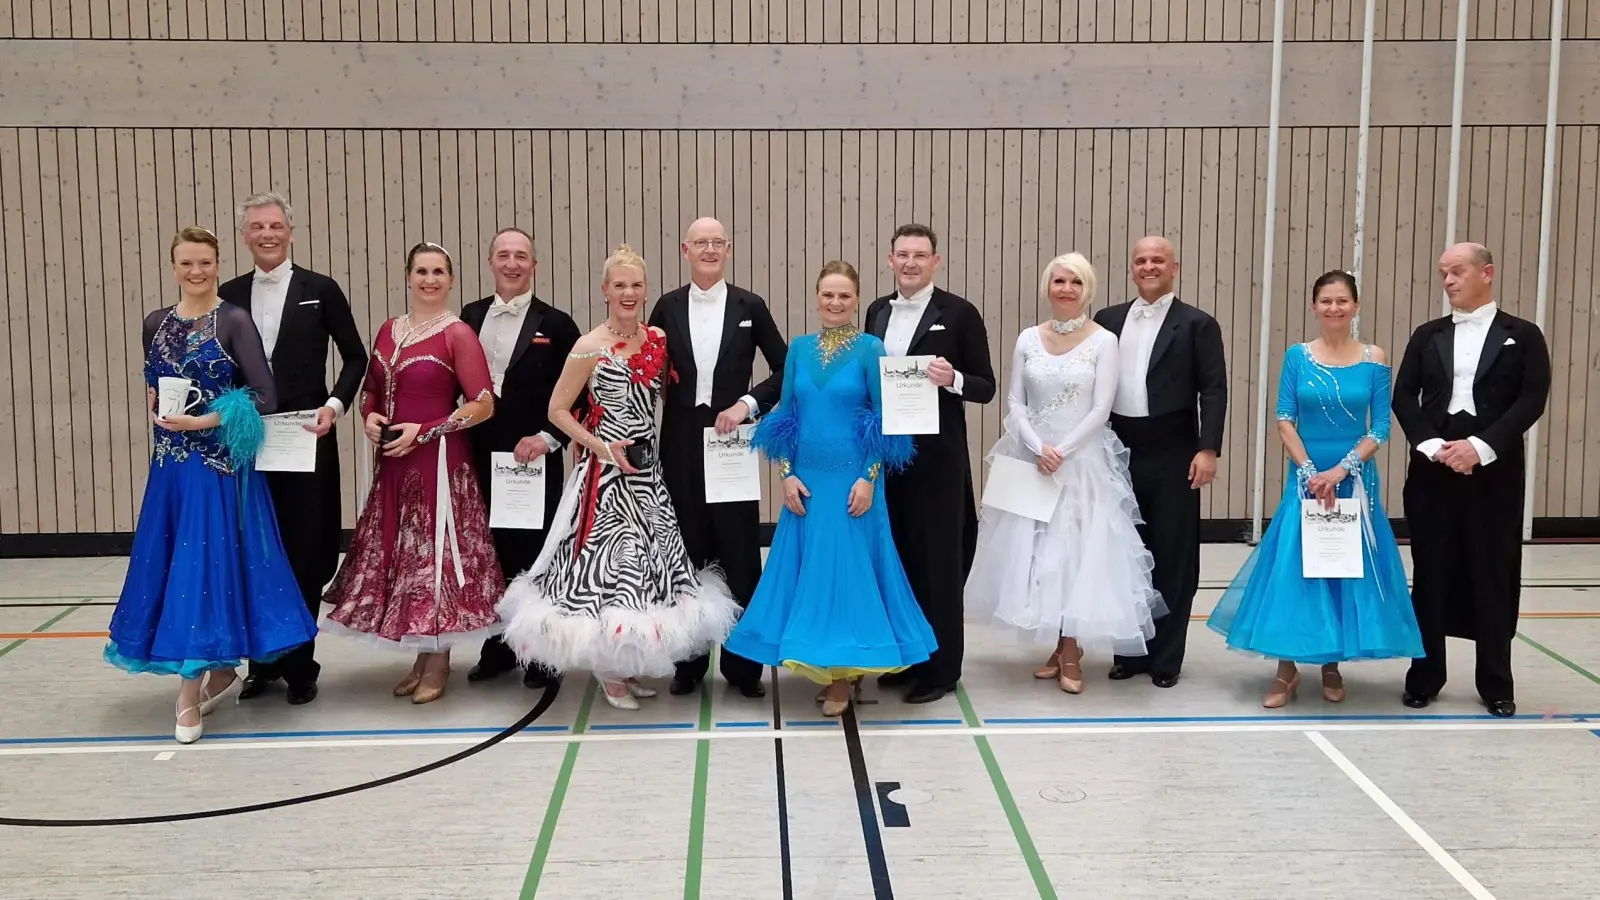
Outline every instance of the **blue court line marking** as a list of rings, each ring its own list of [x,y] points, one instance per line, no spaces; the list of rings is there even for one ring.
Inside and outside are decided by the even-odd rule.
[[[1272,722],[1295,723],[1321,723],[1399,721],[1440,722],[1472,720],[1530,721],[1543,719],[1583,722],[1600,719],[1600,713],[1541,714],[1527,713],[1503,720],[1488,714],[1417,714],[1398,714],[1301,716],[1062,717],[994,717],[981,720],[985,726],[1082,725],[1242,724]],[[500,733],[502,726],[479,727],[210,733],[213,739],[246,740],[383,737],[458,736]],[[145,735],[0,738],[0,746],[169,742],[171,734]],[[696,723],[625,723],[590,725],[588,730],[635,731],[689,730],[698,727]],[[885,719],[860,722],[869,727],[910,726],[947,727],[962,725],[959,719],[930,718],[926,719]],[[785,721],[784,728],[823,728],[840,727],[836,719]],[[548,734],[569,732],[571,725],[529,725],[524,732]],[[720,728],[771,728],[768,721],[730,721],[717,723]]]

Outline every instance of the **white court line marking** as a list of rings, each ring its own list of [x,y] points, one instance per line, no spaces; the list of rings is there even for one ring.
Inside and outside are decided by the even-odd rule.
[[[1373,782],[1318,731],[1305,731],[1306,736],[1409,835],[1420,846],[1477,900],[1495,900],[1494,896],[1486,889]]]
[[[170,750],[159,753],[154,757],[154,761],[166,761],[172,759],[176,753]]]
[[[1304,722],[1280,724],[1266,723],[1228,724],[1079,726],[1021,726],[873,728],[863,733],[863,740],[885,737],[989,737],[1217,733],[1307,733]],[[677,730],[656,732],[517,735],[502,742],[508,744],[553,744],[600,742],[730,740],[844,740],[841,729],[787,729],[735,729],[700,732]],[[485,739],[484,735],[413,737],[228,741],[226,734],[185,746],[187,751],[257,751],[290,749],[443,746],[471,746]],[[1525,723],[1507,722],[1411,723],[1389,722],[1319,724],[1319,731],[1595,731],[1595,723],[1560,721],[1532,721]],[[121,744],[89,744],[0,747],[0,757],[148,753],[152,748],[149,742]]]

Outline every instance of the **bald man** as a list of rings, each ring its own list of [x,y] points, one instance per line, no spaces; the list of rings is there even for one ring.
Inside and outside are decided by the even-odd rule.
[[[719,565],[738,604],[747,606],[761,574],[758,501],[706,503],[703,430],[711,427],[722,435],[772,409],[780,398],[787,346],[762,297],[726,282],[724,273],[733,248],[724,225],[712,217],[691,222],[679,247],[691,273],[691,282],[660,297],[648,323],[665,331],[669,357],[676,377],[665,384],[660,455],[662,475],[672,500],[687,551],[696,566]],[[724,677],[746,697],[764,697],[763,666],[723,650],[719,667]],[[709,671],[709,657],[698,657],[680,662],[669,690],[674,694],[691,694]],[[771,374],[752,388],[755,354],[759,350]]]
[[[1515,715],[1511,652],[1520,606],[1521,529],[1524,498],[1524,435],[1544,413],[1551,379],[1548,347],[1538,326],[1498,309],[1493,293],[1496,270],[1491,252],[1479,243],[1453,245],[1441,255],[1438,267],[1451,307],[1451,314],[1425,323],[1412,334],[1395,381],[1392,407],[1412,448],[1403,497],[1414,562],[1413,602],[1426,654],[1408,669],[1402,702],[1410,708],[1425,708],[1446,684],[1446,637],[1458,637],[1476,641],[1476,688],[1488,712],[1501,718]]]
[[[1179,300],[1173,291],[1180,264],[1174,246],[1162,236],[1146,236],[1132,245],[1130,267],[1139,298],[1098,312],[1095,321],[1119,337],[1121,371],[1111,419],[1113,430],[1129,449],[1131,478],[1143,523],[1137,527],[1154,560],[1153,585],[1161,594],[1169,612],[1159,620],[1144,657],[1116,657],[1108,676],[1116,681],[1147,673],[1156,687],[1166,688],[1177,684],[1184,659],[1189,621],[1200,572],[1200,490],[1214,480],[1221,450],[1227,401],[1227,377],[1220,326],[1212,316]]]

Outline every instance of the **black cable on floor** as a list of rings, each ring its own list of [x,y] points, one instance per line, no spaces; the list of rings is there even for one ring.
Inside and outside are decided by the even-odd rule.
[[[257,812],[324,800],[384,786],[405,780],[454,764],[484,751],[514,735],[535,721],[551,707],[559,692],[559,682],[551,682],[540,700],[526,715],[502,731],[475,745],[450,756],[403,772],[359,784],[296,797],[243,806],[192,812],[130,817],[87,819],[45,819],[0,817],[0,825],[19,827],[90,827],[155,824],[213,818]]]

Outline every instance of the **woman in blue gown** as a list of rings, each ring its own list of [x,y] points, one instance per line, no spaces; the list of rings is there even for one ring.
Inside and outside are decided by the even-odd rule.
[[[1279,660],[1277,673],[1262,703],[1268,708],[1282,708],[1296,694],[1300,680],[1296,663],[1322,664],[1323,699],[1338,703],[1346,695],[1337,664],[1344,660],[1419,657],[1424,654],[1399,551],[1380,500],[1381,489],[1374,455],[1390,433],[1390,370],[1380,347],[1360,344],[1351,325],[1359,309],[1355,280],[1345,272],[1329,272],[1317,279],[1312,290],[1312,310],[1321,325],[1321,338],[1288,348],[1282,367],[1277,412],[1279,435],[1296,467],[1267,531],[1208,619],[1209,627],[1226,636],[1229,647]],[[1304,578],[1301,538],[1301,498],[1313,498],[1331,507],[1335,497],[1360,499],[1363,578]]]
[[[205,229],[186,228],[174,238],[169,255],[183,297],[174,307],[154,311],[144,320],[145,375],[154,430],[154,449],[124,587],[111,621],[105,661],[127,671],[181,676],[175,738],[190,744],[204,733],[201,721],[238,682],[234,670],[243,660],[270,661],[313,638],[316,630],[283,549],[265,479],[253,471],[254,455],[265,434],[261,414],[274,408],[275,390],[260,336],[249,313],[217,298],[218,239]],[[185,379],[199,393],[188,412],[158,415],[158,392],[163,379]]]
[[[816,284],[821,332],[795,338],[787,358],[780,404],[756,426],[753,444],[780,466],[786,496],[761,579],[744,615],[725,642],[727,650],[767,665],[785,666],[826,687],[820,698],[824,715],[841,716],[862,675],[897,672],[927,659],[937,642],[915,599],[895,547],[884,503],[873,495],[885,468],[898,471],[913,458],[911,437],[882,434],[879,361],[886,353],[882,342],[853,325],[859,301],[860,279],[851,264],[835,261],[824,266]]]

